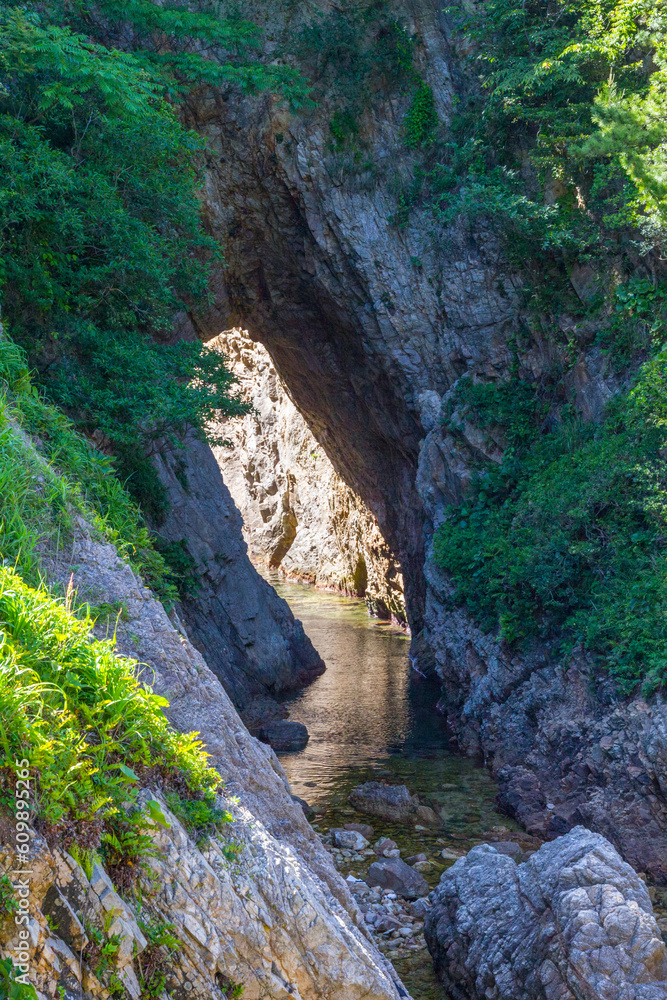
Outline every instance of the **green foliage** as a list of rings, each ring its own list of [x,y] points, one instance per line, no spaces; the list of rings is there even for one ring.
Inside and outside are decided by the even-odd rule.
[[[169,542],[157,536],[153,540],[156,549],[166,564],[169,583],[176,588],[179,599],[183,601],[196,597],[200,590],[201,584],[201,579],[197,569],[196,561],[188,551],[185,538],[178,542]]]
[[[106,820],[104,831],[101,835],[100,853],[104,861],[105,867],[116,887],[127,892],[138,878],[148,872],[147,864],[150,858],[157,856],[158,852],[150,835],[146,831],[151,828],[150,815],[146,815],[140,810],[131,810],[127,815],[117,812]]]
[[[120,950],[122,940],[119,934],[115,933],[111,935],[107,933],[112,921],[108,921],[108,925],[102,930],[89,923],[86,923],[86,934],[88,938],[88,943],[83,952],[83,959],[96,976],[100,979],[115,966],[116,959]]]
[[[614,290],[612,311],[608,323],[603,323],[598,335],[598,341],[611,356],[615,370],[619,372],[627,369],[631,363],[652,353],[667,327],[667,297],[664,290],[646,278],[635,276]]]
[[[168,604],[176,600],[177,592],[172,573],[154,547],[140,511],[114,473],[114,461],[100,453],[75,431],[71,423],[59,410],[43,401],[32,383],[23,352],[8,339],[0,337],[0,514],[0,555],[20,567],[22,574],[33,583],[39,579],[39,560],[36,553],[37,542],[46,538],[56,545],[70,533],[72,511],[82,513],[141,574],[145,582]],[[32,435],[46,461],[42,463],[35,452],[16,430],[16,424]]]
[[[245,987],[240,983],[235,982],[231,978],[218,975],[217,980],[224,995],[229,1000],[238,1000],[243,995]]]
[[[18,907],[18,902],[15,895],[13,886],[7,874],[3,874],[0,878],[0,919],[17,911]]]
[[[408,148],[416,148],[422,146],[432,139],[433,133],[437,127],[438,121],[432,89],[423,82],[414,93],[410,107],[405,116],[403,123],[405,143]]]
[[[355,140],[359,131],[357,119],[353,112],[348,109],[337,109],[332,116],[330,123],[330,130],[332,138],[332,147],[338,151],[342,149],[349,143]]]
[[[216,790],[221,778],[206,764],[206,756],[195,734],[180,734],[171,729],[161,709],[167,704],[136,676],[135,662],[115,654],[112,641],[98,642],[91,635],[91,621],[77,619],[64,604],[40,590],[29,587],[9,567],[0,567],[0,746],[3,766],[9,767],[16,758],[27,758],[38,782],[35,797],[38,821],[47,834],[66,846],[76,841],[80,849],[100,846],[120,857],[142,857],[144,823],[160,821],[154,809],[132,818],[140,775],[159,774],[193,794]]]
[[[198,798],[183,799],[175,792],[169,792],[166,797],[169,807],[174,814],[182,823],[198,844],[203,844],[212,836],[221,831],[224,825],[232,821],[233,817],[231,813],[216,806],[214,793]]]
[[[156,523],[165,513],[165,494],[143,454],[158,437],[182,435],[190,426],[203,435],[211,415],[240,413],[239,404],[230,397],[231,378],[219,355],[200,344],[156,345],[179,311],[206,301],[210,265],[221,257],[219,249],[202,227],[197,193],[202,174],[204,143],[194,132],[182,127],[174,105],[193,87],[238,86],[250,92],[271,87],[296,103],[306,99],[306,86],[294,70],[253,59],[259,30],[245,21],[148,1],[21,5],[0,1],[0,285],[4,322],[27,351],[51,400],[59,404],[86,431],[96,430],[119,459],[119,472]]]
[[[221,355],[198,341],[160,345],[143,336],[120,333],[111,340],[100,340],[93,326],[68,339],[66,356],[47,382],[47,392],[64,410],[77,415],[76,423],[83,429],[97,432],[109,443],[115,453],[117,470],[126,488],[155,524],[161,524],[167,509],[165,494],[152,465],[145,456],[155,442],[166,438],[176,444],[192,428],[202,437],[215,440],[205,429],[213,419],[221,414],[232,416],[247,413],[247,406],[229,395],[235,379],[228,370]]]
[[[17,972],[11,957],[0,959],[0,1000],[37,1000],[37,993],[34,986],[25,984],[16,980]]]
[[[449,422],[454,433],[462,416],[486,430],[505,449],[503,462],[481,467],[464,502],[450,513],[435,535],[435,555],[455,583],[454,602],[464,604],[480,623],[512,644],[557,639],[564,654],[577,642],[605,663],[625,693],[642,684],[647,693],[665,682],[667,660],[665,534],[667,496],[664,466],[664,422],[666,295],[637,257],[664,242],[667,206],[665,182],[667,23],[663,6],[650,1],[535,0],[519,5],[510,0],[492,0],[484,5],[450,8],[449,14],[468,37],[468,84],[444,142],[427,143],[409,186],[401,194],[395,221],[404,225],[414,207],[428,202],[441,224],[477,220],[498,233],[506,259],[526,276],[525,298],[543,337],[561,342],[560,363],[566,365],[594,335],[627,385],[599,426],[587,425],[568,407],[561,371],[537,385],[515,364],[511,378],[499,384],[458,383]],[[570,278],[574,264],[591,264],[598,277],[599,292],[580,302],[573,294]],[[580,331],[557,327],[558,313],[583,318]]]
[[[180,944],[174,934],[175,926],[167,921],[155,919],[151,920],[140,920],[139,925],[147,941],[147,946],[137,958],[140,972],[141,1000],[159,1000],[164,994],[166,982],[166,977],[163,968],[166,962],[174,956],[180,949]]]
[[[662,5],[645,0],[555,0],[534,0],[520,5],[511,0],[491,0],[487,4],[458,5],[447,10],[457,30],[467,36],[468,80],[445,142],[437,142],[417,169],[413,187],[404,192],[396,221],[401,223],[412,207],[427,201],[441,222],[448,224],[457,219],[483,219],[502,236],[506,256],[522,268],[552,266],[565,274],[568,261],[629,252],[628,227],[640,226],[645,236],[644,248],[661,243],[667,206],[665,182],[666,20]]]
[[[554,430],[541,436],[524,431],[513,437],[516,447],[508,449],[501,466],[482,470],[465,502],[451,513],[435,535],[435,555],[456,586],[455,602],[464,604],[487,630],[495,629],[511,643],[558,636],[569,649],[575,641],[602,657],[623,691],[629,692],[642,680],[647,693],[667,681],[667,565],[665,553],[667,514],[667,474],[661,454],[667,440],[667,350],[641,366],[633,389],[614,401],[602,426],[586,424],[566,409]]]
[[[514,447],[524,445],[533,439],[541,421],[547,415],[548,403],[538,395],[534,385],[516,376],[505,382],[483,383],[473,383],[467,378],[458,383],[455,399],[456,403],[463,407],[467,417],[479,426],[486,429],[497,427],[502,429],[503,435],[509,445]]]

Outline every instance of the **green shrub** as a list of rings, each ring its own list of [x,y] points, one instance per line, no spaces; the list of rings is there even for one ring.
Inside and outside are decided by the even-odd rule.
[[[432,88],[423,82],[414,93],[411,104],[404,118],[403,124],[405,145],[409,148],[416,148],[422,146],[432,138],[434,131],[437,127],[438,121]]]
[[[141,855],[142,820],[131,817],[140,780],[149,781],[152,775],[193,795],[213,792],[220,784],[220,776],[206,764],[206,755],[195,734],[179,734],[171,728],[162,710],[167,703],[136,677],[136,663],[115,653],[112,641],[99,642],[91,636],[91,621],[77,619],[63,602],[25,584],[11,568],[0,566],[0,744],[3,768],[11,768],[16,758],[27,758],[38,783],[34,801],[38,823],[49,837],[55,837],[66,847],[75,841],[82,850],[105,844],[121,855]],[[135,838],[136,844],[123,845],[120,835]],[[159,821],[160,813],[149,810],[150,819]]]
[[[164,995],[166,983],[166,976],[163,970],[166,961],[170,960],[180,949],[180,943],[173,933],[176,929],[174,925],[161,919],[139,920],[140,927],[147,941],[147,946],[137,958],[140,972],[141,1000],[157,1000]]]
[[[146,584],[169,605],[178,597],[174,575],[155,548],[140,511],[118,479],[113,460],[101,454],[75,430],[71,423],[57,408],[44,402],[32,383],[23,352],[7,338],[0,337],[0,510],[0,555],[19,566],[23,575],[33,583],[39,578],[38,543],[46,539],[57,545],[70,534],[72,513],[77,511],[85,516],[141,574]],[[17,430],[17,425],[29,433],[46,461],[41,464],[38,455]]]
[[[601,426],[586,424],[566,409],[552,433],[519,436],[499,467],[482,469],[464,503],[453,509],[435,535],[435,557],[455,582],[455,601],[467,607],[486,630],[495,630],[511,643],[525,643],[536,638],[559,638],[567,651],[577,641],[603,661],[626,693],[642,681],[647,692],[667,681],[667,469],[661,454],[667,438],[667,351],[663,351],[641,367],[632,390],[613,401]]]
[[[198,844],[205,843],[209,836],[214,835],[233,819],[232,814],[226,810],[216,807],[214,794],[199,798],[183,799],[175,792],[169,792],[166,796],[167,803],[174,814],[182,823]]]
[[[133,495],[157,524],[165,514],[165,493],[144,453],[159,438],[180,438],[189,427],[204,436],[211,416],[244,411],[229,393],[233,381],[220,355],[200,343],[156,344],[171,329],[175,312],[207,303],[210,267],[222,254],[202,225],[198,193],[203,173],[205,142],[179,122],[176,105],[193,86],[213,88],[234,85],[251,92],[272,87],[297,104],[308,90],[294,69],[261,63],[251,55],[259,37],[257,28],[246,21],[141,0],[120,4],[110,0],[94,3],[18,4],[0,1],[0,279],[3,319],[9,332],[26,350],[45,392],[84,430],[97,433],[118,458],[118,470]],[[128,23],[133,29],[128,52]],[[196,42],[206,42],[206,56]]]

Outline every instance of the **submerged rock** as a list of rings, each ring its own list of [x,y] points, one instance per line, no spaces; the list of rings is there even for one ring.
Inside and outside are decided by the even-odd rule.
[[[363,850],[369,846],[369,842],[362,834],[357,831],[340,828],[334,828],[330,831],[333,845],[337,847],[346,848],[358,851]]]
[[[370,843],[370,841],[374,834],[373,827],[368,824],[362,823],[346,823],[343,828],[346,830],[352,830],[361,833]]]
[[[267,743],[275,750],[285,752],[302,750],[307,744],[310,737],[306,726],[299,722],[287,720],[275,720],[262,726],[259,731],[259,738],[262,742]]]
[[[408,899],[415,899],[427,895],[429,887],[422,875],[416,871],[399,858],[392,857],[383,859],[373,863],[369,869],[366,881],[369,886],[378,886],[396,893]]]
[[[400,850],[396,842],[388,838],[381,838],[374,844],[374,849],[377,854],[382,857],[400,857]]]
[[[405,785],[385,785],[378,782],[371,781],[354,788],[349,797],[350,803],[357,809],[363,812],[378,816],[382,819],[391,822],[406,822],[414,815],[419,805],[417,797],[412,795]]]
[[[656,923],[646,886],[606,839],[579,826],[564,836],[542,846],[527,862],[517,867],[512,859],[488,844],[477,846],[445,872],[432,896],[433,906],[425,918],[425,937],[440,979],[453,998],[480,1000],[634,1000],[664,1000],[667,996],[667,952]]]
[[[419,805],[416,810],[414,819],[420,824],[422,824],[428,827],[438,827],[442,826],[442,822],[441,818],[431,807],[423,805]]]

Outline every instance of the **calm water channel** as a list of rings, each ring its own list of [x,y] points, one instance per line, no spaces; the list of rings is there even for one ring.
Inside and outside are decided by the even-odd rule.
[[[448,863],[440,859],[443,846],[466,850],[495,828],[516,829],[514,823],[495,809],[496,786],[486,771],[471,759],[452,752],[449,742],[451,735],[435,708],[437,689],[411,669],[408,657],[409,639],[396,627],[369,617],[364,602],[324,592],[308,586],[285,582],[274,574],[269,580],[291,607],[326,664],[328,670],[309,687],[288,702],[291,719],[305,723],[311,738],[302,752],[279,755],[295,793],[305,799],[318,811],[316,826],[322,830],[354,820],[370,821],[377,835],[391,836],[400,846],[404,857],[424,851],[432,861],[432,868],[423,874],[434,887]],[[443,817],[443,830],[418,832],[411,826],[397,826],[357,814],[347,803],[350,789],[369,779],[404,784]],[[437,984],[429,961],[424,956],[395,963],[415,1000],[443,997],[442,987]],[[352,865],[341,872],[365,875]]]

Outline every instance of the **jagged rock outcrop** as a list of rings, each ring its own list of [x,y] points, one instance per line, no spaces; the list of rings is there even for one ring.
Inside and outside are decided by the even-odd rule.
[[[470,751],[493,755],[493,767],[499,781],[499,803],[532,834],[547,838],[562,834],[576,824],[585,824],[611,840],[636,870],[649,872],[661,883],[667,880],[667,705],[659,695],[650,704],[640,698],[613,702],[609,679],[602,674],[592,677],[590,665],[579,655],[563,666],[548,648],[535,651],[532,656],[518,656],[490,636],[483,636],[460,611],[444,615],[441,605],[428,601],[427,622],[433,614],[432,633],[444,683],[440,707],[458,731],[460,740]],[[441,574],[431,570],[429,578],[445,599],[448,587]]]
[[[627,858],[663,879],[667,799],[667,747],[663,703],[614,705],[605,692],[591,696],[597,678],[585,679],[589,668],[581,662],[582,680],[569,687],[551,649],[536,649],[532,656],[518,656],[450,610],[447,585],[429,554],[433,530],[452,502],[460,499],[477,457],[500,458],[503,445],[468,422],[455,437],[442,422],[453,387],[462,376],[495,380],[509,377],[518,343],[521,370],[537,379],[558,365],[569,371],[563,387],[587,419],[596,418],[617,385],[603,353],[583,337],[573,365],[523,306],[521,276],[508,268],[491,233],[462,224],[435,235],[431,217],[417,206],[400,227],[391,223],[398,206],[396,191],[411,180],[415,154],[403,142],[402,125],[409,95],[375,93],[360,117],[358,139],[364,151],[359,164],[332,151],[330,122],[334,106],[325,92],[315,107],[295,113],[274,97],[250,99],[232,92],[189,102],[189,122],[207,138],[209,150],[203,199],[209,228],[225,247],[225,267],[214,276],[212,306],[192,315],[188,334],[210,340],[222,330],[240,325],[267,349],[292,398],[339,475],[371,510],[403,570],[407,610],[418,668],[441,677],[445,690],[444,707],[464,749],[482,753],[501,774],[507,802],[519,817],[540,808],[546,828],[556,804],[561,832],[581,818],[611,836]],[[390,10],[416,39],[415,65],[432,92],[440,120],[447,122],[462,85],[456,41],[441,5],[431,0],[392,0]],[[270,47],[291,40],[314,12],[313,4],[293,4],[286,8],[247,3],[246,13],[271,26]],[[599,740],[622,729],[622,757],[633,770],[633,781],[617,766],[610,767]],[[556,738],[570,716],[579,729],[576,744]],[[560,316],[566,329],[575,329],[576,319]],[[612,825],[603,814],[614,798]]]
[[[282,997],[398,1000],[393,971],[370,942],[353,899],[299,805],[292,800],[288,783],[273,751],[249,735],[222,686],[189,640],[177,614],[170,618],[112,546],[101,542],[84,521],[79,520],[66,556],[43,558],[48,578],[66,587],[70,578],[80,600],[123,606],[115,630],[118,650],[146,665],[147,679],[170,703],[166,713],[179,731],[199,731],[214,765],[225,778],[224,803],[234,814],[229,836],[244,847],[234,864],[225,859],[222,844],[214,839],[204,851],[197,847],[165,807],[170,830],[154,829],[158,855],[150,861],[157,880],[145,901],[142,919],[163,918],[174,924],[179,947],[166,968],[174,997],[223,998],[233,983],[242,983],[249,998]],[[50,853],[37,836],[33,841],[35,872],[31,886],[31,959],[43,997],[57,997],[59,985],[71,996],[102,997],[110,995],[83,962],[85,920],[106,935],[119,933],[123,941],[114,966],[128,992],[136,999],[145,941],[132,903],[120,900],[99,864],[88,877],[74,859],[56,849]],[[10,927],[3,929],[4,950],[12,952]],[[111,913],[114,919],[105,926],[105,915]],[[0,860],[11,869],[9,855]]]
[[[476,846],[445,873],[432,896],[433,905],[425,917],[425,936],[440,977],[452,1000],[663,1000],[667,995],[667,951],[654,917],[646,886],[604,838],[578,826],[566,835],[544,846],[521,866],[489,845]]]
[[[252,341],[241,329],[225,332],[209,344],[222,352],[240,383],[243,397],[252,403],[253,411],[244,418],[222,419],[212,430],[231,444],[213,449],[225,482],[243,518],[244,533],[253,561],[283,572],[288,577],[365,598],[373,613],[405,620],[401,571],[384,541],[375,518],[336,472],[289,396],[264,347]]]
[[[223,1000],[233,986],[242,984],[249,999],[319,997],[396,999],[398,995],[386,964],[343,908],[289,847],[274,840],[261,822],[246,809],[223,801],[236,815],[227,835],[241,851],[233,863],[225,857],[225,841],[213,838],[200,850],[157,794],[168,829],[155,826],[151,835],[157,855],[149,861],[153,887],[141,902],[121,898],[101,864],[96,862],[87,874],[74,858],[57,848],[50,851],[40,836],[33,837],[30,870],[30,976],[41,997],[110,998],[109,980],[95,959],[95,931],[106,941],[118,934],[119,947],[106,964],[133,1000],[142,996],[141,978],[149,966],[150,948],[144,929],[167,921],[178,946],[158,955],[168,994],[175,999]],[[19,943],[11,917],[1,929],[4,952],[17,956]],[[3,870],[16,870],[18,859],[2,846],[0,860]]]
[[[152,457],[159,476],[167,491],[169,510],[165,523],[160,527],[160,536],[168,542],[183,544],[191,560],[197,592],[182,601],[182,613],[189,635],[238,708],[245,709],[256,698],[276,695],[309,683],[324,670],[324,664],[289,607],[257,572],[249,560],[242,534],[241,518],[225,485],[209,446],[192,434],[187,437],[184,449],[174,449],[162,444]]]

